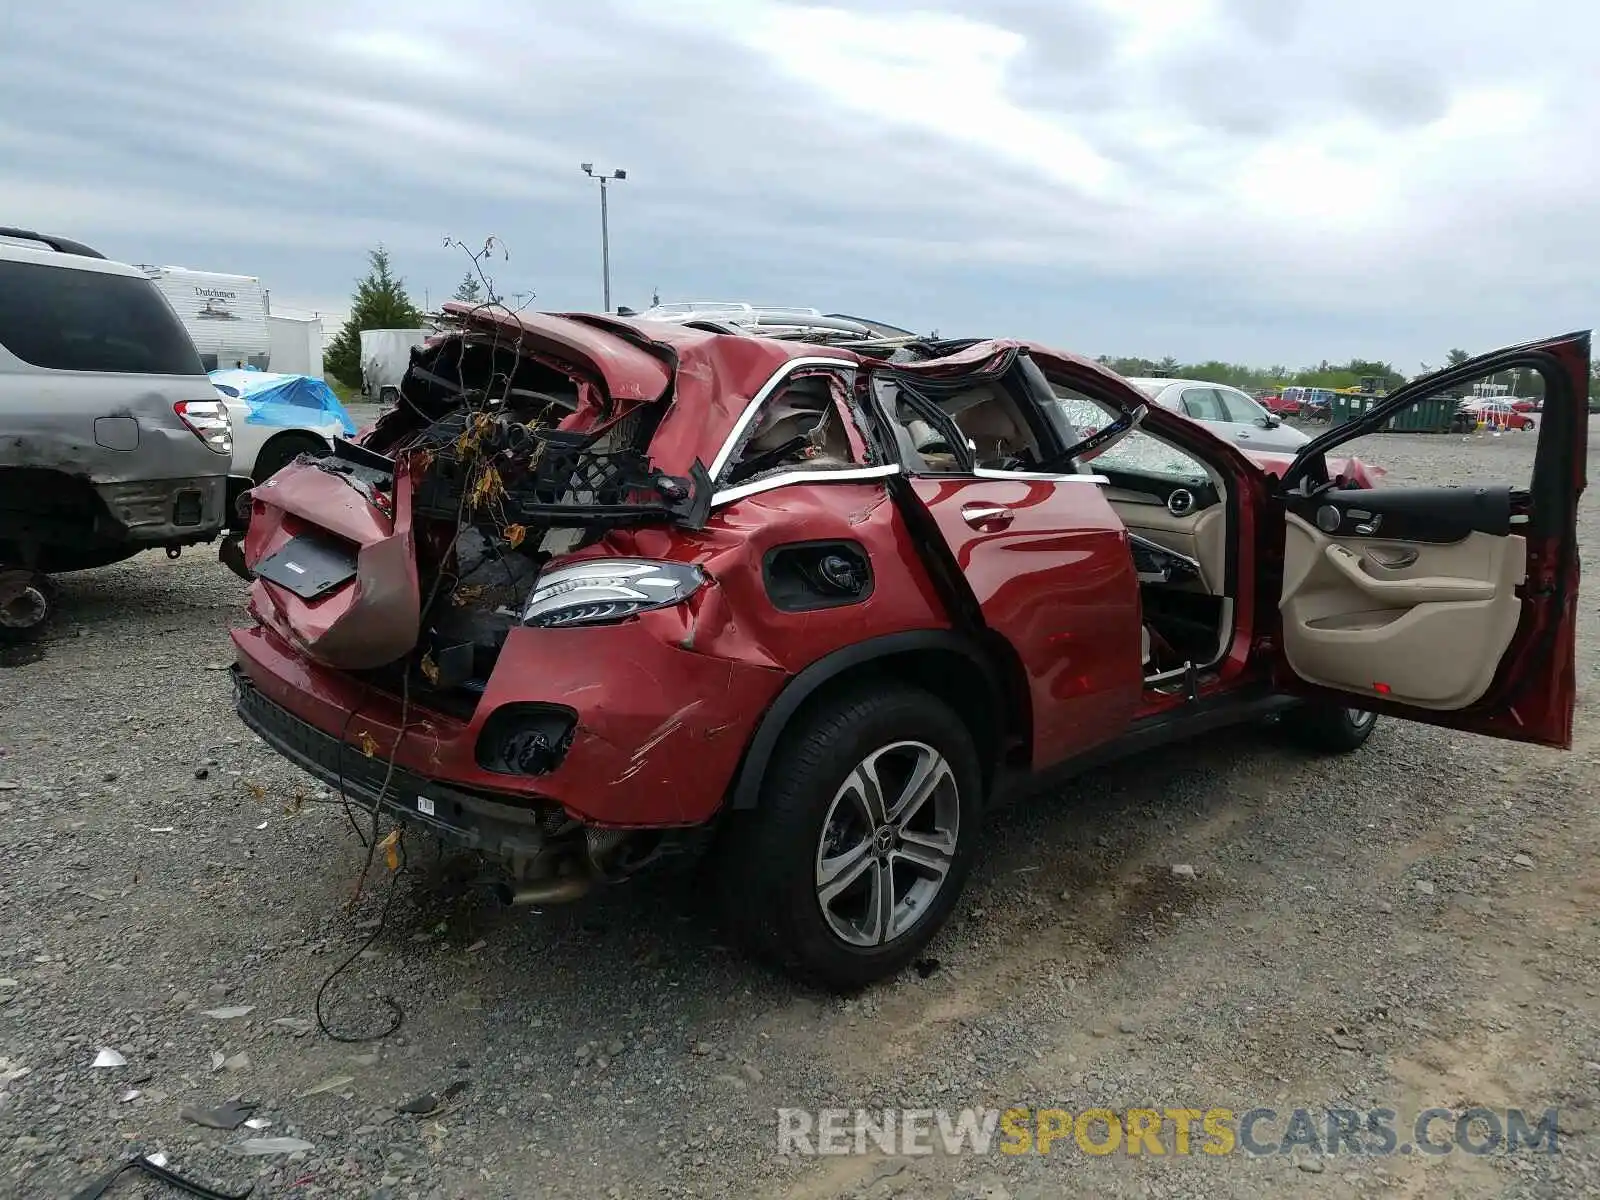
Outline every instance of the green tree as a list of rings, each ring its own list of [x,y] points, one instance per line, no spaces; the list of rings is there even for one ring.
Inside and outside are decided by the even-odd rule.
[[[1101,356],[1097,361],[1126,377],[1156,376],[1200,380],[1229,385],[1250,392],[1259,392],[1291,384],[1327,388],[1350,388],[1359,386],[1364,377],[1375,377],[1381,389],[1392,390],[1405,382],[1405,376],[1389,362],[1353,358],[1344,363],[1323,362],[1295,371],[1279,363],[1265,368],[1217,360],[1185,364],[1171,356],[1156,360],[1138,357]]]
[[[1468,361],[1471,357],[1469,353],[1462,349],[1456,348],[1448,351],[1446,358],[1446,367],[1453,367],[1458,366]]]
[[[361,385],[360,335],[365,329],[416,328],[422,324],[422,316],[406,292],[403,280],[393,274],[390,257],[386,249],[380,245],[369,252],[369,271],[366,277],[358,281],[351,303],[350,315],[340,332],[327,347],[324,358],[326,372],[348,387],[357,388]]]
[[[1153,361],[1141,358],[1103,356],[1098,361],[1116,373],[1129,378],[1147,377],[1153,374],[1157,365]]]
[[[470,304],[476,304],[480,302],[483,292],[482,286],[474,273],[468,272],[456,289],[452,298],[457,301]]]

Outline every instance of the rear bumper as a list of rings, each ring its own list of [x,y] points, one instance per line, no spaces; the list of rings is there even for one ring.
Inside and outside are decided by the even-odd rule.
[[[107,526],[102,532],[103,540],[148,545],[179,545],[214,539],[225,523],[226,475],[95,484],[95,490],[105,508]]]
[[[335,787],[356,782],[392,758],[408,789],[406,803],[384,798],[401,816],[418,817],[415,796],[449,798],[470,825],[478,812],[499,821],[534,825],[551,806],[588,825],[616,828],[679,828],[705,824],[720,810],[750,735],[787,677],[780,671],[685,650],[670,640],[671,609],[622,625],[582,629],[514,629],[471,718],[459,719],[425,708],[414,694],[408,704],[348,673],[320,666],[264,626],[234,631],[242,718],[276,749]],[[508,704],[557,704],[576,713],[576,726],[560,764],[541,775],[512,775],[479,766],[477,743],[492,714]],[[462,833],[487,849],[500,835]],[[366,784],[375,796],[382,775]]]
[[[559,808],[535,803],[512,803],[444,785],[379,757],[367,755],[267,699],[237,664],[233,669],[236,709],[242,721],[271,747],[301,769],[370,809],[376,801],[392,817],[426,826],[442,839],[466,849],[507,857],[536,855],[544,844],[544,831],[566,820]]]

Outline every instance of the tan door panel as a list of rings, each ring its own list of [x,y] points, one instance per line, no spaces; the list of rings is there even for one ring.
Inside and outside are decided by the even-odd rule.
[[[1445,545],[1380,539],[1331,538],[1292,513],[1286,519],[1284,589],[1280,604],[1285,654],[1293,670],[1308,682],[1373,694],[1375,684],[1387,685],[1391,700],[1437,710],[1465,708],[1485,693],[1518,627],[1522,603],[1515,590],[1525,579],[1527,541],[1522,537],[1472,533],[1462,541]]]
[[[1150,502],[1148,498],[1130,499],[1135,494],[1107,488],[1104,494],[1127,528],[1166,548],[1194,560],[1200,565],[1202,590],[1213,595],[1222,595],[1225,578],[1226,546],[1225,538],[1226,524],[1224,506],[1216,505],[1194,514],[1174,515],[1163,504]]]
[[[1193,556],[1201,565],[1202,576],[1209,593],[1220,596],[1225,594],[1227,553],[1226,540],[1227,525],[1224,507],[1220,504],[1202,512],[1193,520],[1196,551]]]

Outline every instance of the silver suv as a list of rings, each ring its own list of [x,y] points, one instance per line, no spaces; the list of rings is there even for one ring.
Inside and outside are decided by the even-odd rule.
[[[0,642],[37,633],[50,614],[52,591],[46,574],[103,566],[159,545],[174,554],[185,545],[214,540],[224,523],[226,484],[233,449],[230,417],[183,326],[149,278],[138,268],[110,261],[78,242],[0,226]]]

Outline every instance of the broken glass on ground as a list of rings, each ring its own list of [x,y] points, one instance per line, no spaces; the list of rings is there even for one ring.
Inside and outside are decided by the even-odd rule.
[[[191,1104],[183,1105],[179,1114],[182,1119],[207,1128],[231,1131],[238,1128],[254,1112],[255,1104],[233,1099],[214,1107],[203,1107]]]
[[[293,1153],[314,1150],[314,1144],[299,1138],[285,1136],[251,1139],[230,1145],[228,1149],[232,1153],[244,1156],[260,1156]]]

